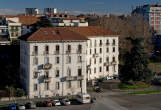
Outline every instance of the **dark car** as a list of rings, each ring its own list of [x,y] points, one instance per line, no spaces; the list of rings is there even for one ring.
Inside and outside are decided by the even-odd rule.
[[[95,103],[96,102],[96,98],[91,98],[91,103]]]
[[[94,87],[94,91],[97,92],[101,92],[101,88],[99,86],[95,86],[97,87]]]
[[[161,77],[156,77],[152,80],[152,84],[157,85],[161,85]]]
[[[16,105],[14,104],[10,104],[9,106],[9,110],[17,110],[16,107]]]
[[[30,101],[31,102],[27,102],[25,105],[26,109],[36,109],[36,104],[34,102]]]

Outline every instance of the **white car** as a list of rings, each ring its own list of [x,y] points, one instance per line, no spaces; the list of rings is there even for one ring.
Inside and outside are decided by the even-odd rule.
[[[69,100],[67,99],[62,99],[62,101],[61,101],[63,105],[70,105],[71,104]]]
[[[59,100],[53,100],[52,103],[54,106],[60,106],[61,104]]]
[[[107,76],[107,80],[112,80],[113,78],[113,76]]]
[[[25,110],[26,109],[24,104],[18,104],[17,108],[18,106],[18,110]]]

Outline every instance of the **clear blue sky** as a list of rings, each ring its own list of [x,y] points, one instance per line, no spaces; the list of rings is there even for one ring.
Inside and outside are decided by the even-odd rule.
[[[3,13],[5,13],[5,11],[8,11],[8,13],[15,13],[11,10],[17,10],[17,12],[24,11],[25,8],[28,7],[34,7],[38,8],[42,10],[45,7],[54,7],[58,8],[58,10],[62,11],[66,10],[69,12],[75,13],[84,12],[88,12],[105,13],[130,13],[133,5],[134,9],[137,5],[141,5],[150,3],[157,4],[155,3],[160,3],[161,5],[161,0],[0,0],[1,1],[0,6],[0,14]]]

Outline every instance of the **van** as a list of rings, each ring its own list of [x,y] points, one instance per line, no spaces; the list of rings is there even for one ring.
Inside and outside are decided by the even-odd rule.
[[[77,95],[77,101],[81,103],[90,103],[91,102],[91,98],[89,94],[85,93],[81,93]]]

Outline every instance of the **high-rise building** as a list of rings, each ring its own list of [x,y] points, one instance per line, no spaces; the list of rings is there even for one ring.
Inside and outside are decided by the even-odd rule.
[[[39,9],[35,8],[26,8],[25,11],[26,11],[26,15],[35,15],[39,14]]]
[[[136,9],[135,8],[132,12],[132,15],[139,14],[143,15],[152,28],[156,31],[156,34],[160,35],[161,33],[161,5],[159,4],[154,4],[156,5],[152,4],[148,4],[150,5],[137,6]]]
[[[44,14],[52,13],[56,14],[57,13],[57,9],[55,8],[44,8]]]

